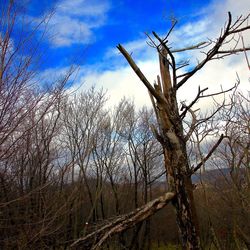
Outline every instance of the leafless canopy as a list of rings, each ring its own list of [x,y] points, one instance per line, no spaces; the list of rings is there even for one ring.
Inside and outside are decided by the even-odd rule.
[[[142,220],[158,211],[157,207],[160,208],[171,200],[176,210],[176,218],[180,233],[184,249],[199,249],[199,232],[194,203],[191,175],[201,168],[201,167],[218,147],[225,136],[222,135],[203,159],[201,163],[194,167],[190,166],[187,158],[186,145],[196,127],[214,117],[221,107],[205,118],[197,119],[196,111],[192,110],[193,105],[197,103],[199,99],[213,96],[225,93],[235,88],[238,84],[226,90],[222,90],[216,93],[209,94],[205,94],[208,88],[202,89],[199,88],[195,99],[188,105],[182,104],[179,111],[176,95],[179,89],[210,61],[220,59],[231,55],[250,50],[250,47],[244,45],[241,47],[240,42],[244,33],[250,29],[248,23],[250,14],[245,17],[241,16],[234,21],[229,11],[227,23],[216,40],[212,40],[183,48],[179,49],[172,49],[169,45],[168,41],[170,33],[173,32],[176,23],[174,23],[167,35],[162,38],[155,32],[152,32],[152,37],[148,35],[149,40],[149,45],[156,49],[159,55],[160,61],[161,77],[157,75],[157,80],[154,85],[150,83],[143,73],[132,58],[130,53],[120,44],[117,47],[126,60],[148,90],[156,116],[158,123],[156,126],[152,124],[152,130],[155,136],[162,146],[165,162],[165,171],[167,175],[168,186],[171,193],[166,194],[167,199],[162,200],[162,197],[151,202],[137,210],[110,221],[108,224],[86,236],[75,241],[71,246],[74,247],[86,244],[94,249],[99,248],[106,239],[116,233],[120,233],[125,230],[138,223]],[[187,70],[184,74],[178,74],[180,68],[188,67],[188,61],[181,64],[177,64],[175,54],[189,50],[198,50],[203,50],[204,58],[192,68]],[[184,133],[182,124],[188,112],[191,114],[192,121],[188,132]],[[140,216],[141,211],[146,211],[147,216]],[[159,203],[160,199],[163,203]],[[152,204],[157,204],[156,207]]]

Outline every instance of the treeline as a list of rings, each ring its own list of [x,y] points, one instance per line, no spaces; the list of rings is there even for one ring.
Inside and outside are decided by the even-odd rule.
[[[1,185],[0,244],[2,249],[63,249],[68,247],[74,240],[95,230],[115,216],[131,211],[167,191],[161,146],[155,138],[150,128],[154,121],[153,112],[145,107],[137,111],[132,102],[124,99],[110,111],[106,106],[106,96],[103,91],[98,91],[93,88],[76,95],[66,95],[60,86],[43,95],[34,93],[31,87],[24,85],[14,89],[4,84],[1,94]],[[243,96],[236,93],[231,100],[230,105],[223,108],[212,124],[207,124],[207,128],[198,128],[190,143],[190,157],[195,163],[202,159],[202,153],[213,144],[210,139],[206,143],[198,140],[209,132],[216,133],[216,129],[226,131],[228,138],[207,165],[215,169],[230,168],[230,174],[217,174],[209,181],[201,175],[201,180],[193,187],[201,223],[200,227],[203,245],[214,245],[223,249],[234,249],[237,244],[241,247],[244,241],[248,241],[249,214],[249,120],[245,119],[249,114],[248,102],[242,100]],[[114,249],[119,249],[125,246],[129,249],[152,249],[178,243],[178,233],[172,209],[169,207],[127,232],[111,240],[106,245]]]
[[[102,91],[95,91],[93,88],[77,96],[67,96],[59,89],[54,90],[44,96],[36,95],[27,87],[23,87],[23,92],[4,86],[1,110],[1,212],[1,248],[40,248],[65,246],[94,226],[111,217],[131,210],[151,200],[157,191],[153,186],[159,176],[163,175],[161,149],[151,133],[149,126],[153,121],[152,112],[145,108],[140,111],[136,112],[133,104],[124,99],[112,112],[105,108],[106,97]],[[23,100],[28,95],[30,101]]]

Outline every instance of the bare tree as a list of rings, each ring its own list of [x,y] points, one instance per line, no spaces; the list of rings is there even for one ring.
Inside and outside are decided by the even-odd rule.
[[[218,93],[205,95],[204,93],[207,89],[199,89],[196,97],[189,105],[183,104],[178,107],[177,96],[177,91],[201,69],[209,62],[213,60],[223,58],[239,52],[250,50],[250,48],[238,48],[239,34],[250,29],[248,23],[249,15],[245,17],[241,16],[234,21],[232,21],[231,13],[228,13],[228,20],[224,28],[217,39],[208,43],[204,42],[196,45],[181,49],[174,50],[170,48],[168,41],[169,35],[172,31],[175,25],[175,23],[168,33],[164,38],[161,38],[153,31],[154,40],[150,37],[150,45],[156,48],[159,55],[160,63],[161,77],[157,76],[157,82],[153,85],[149,82],[133,60],[130,54],[120,45],[116,46],[119,50],[148,90],[150,96],[157,120],[157,125],[153,125],[152,129],[157,139],[162,145],[168,184],[171,199],[176,213],[176,220],[180,235],[182,247],[184,249],[200,249],[200,240],[199,227],[193,194],[193,187],[191,177],[209,158],[223,139],[223,134],[203,159],[203,161],[193,168],[189,162],[186,145],[195,128],[200,124],[207,121],[219,111],[217,109],[207,117],[197,119],[196,114],[192,107],[201,98],[209,97],[227,92],[227,90],[223,90]],[[178,75],[178,69],[182,68],[188,64],[186,63],[178,65],[175,58],[175,53],[202,48],[208,48],[208,51],[204,52],[205,56],[203,60],[183,74]],[[114,224],[110,223],[108,227],[101,229],[105,231],[102,235],[97,234],[95,240],[97,242],[92,249],[98,248],[108,235],[126,230],[131,225],[129,224],[117,228],[116,220]],[[189,130],[186,134],[183,127],[183,121],[187,114],[191,112],[192,122]],[[135,217],[128,215],[127,221],[131,221],[135,224],[141,221]],[[92,239],[87,237],[80,239],[71,246],[75,246],[83,241],[87,241]],[[230,43],[232,47],[228,49],[223,48]],[[166,202],[170,201],[167,198]],[[151,212],[148,216],[153,214]]]
[[[56,230],[55,222],[61,214],[58,209],[58,204],[50,202],[52,193],[47,187],[53,187],[52,181],[57,169],[56,159],[58,154],[55,139],[58,133],[58,120],[60,116],[61,101],[64,94],[63,89],[72,71],[56,82],[51,83],[51,88],[46,88],[39,80],[39,75],[37,71],[37,60],[39,56],[38,46],[40,42],[33,42],[38,27],[31,27],[30,31],[23,31],[21,22],[17,28],[17,24],[22,18],[22,13],[16,1],[2,1],[1,6],[0,37],[0,184],[1,188],[0,201],[1,212],[0,217],[0,227],[1,233],[0,248],[25,248],[39,242],[41,246],[48,241],[48,235],[53,234]],[[29,53],[26,48],[30,48]]]
[[[93,158],[93,152],[96,146],[96,141],[100,136],[100,124],[102,124],[106,117],[105,112],[103,109],[106,99],[104,91],[96,91],[93,87],[85,92],[74,96],[68,96],[67,100],[65,100],[62,111],[61,123],[62,125],[59,138],[58,138],[63,148],[62,171],[64,172],[63,181],[61,184],[62,190],[65,185],[70,185],[73,191],[76,186],[78,190],[74,193],[69,214],[68,227],[69,228],[68,237],[77,237],[80,226],[86,228],[91,219],[94,223],[99,218],[98,205],[101,190],[102,190],[102,170],[98,168],[96,177],[94,174],[95,164]],[[82,218],[84,218],[86,224],[82,224]],[[85,213],[83,214],[81,210],[84,206]]]
[[[147,110],[145,107],[130,117],[128,129],[125,131],[124,136],[128,142],[127,157],[127,166],[129,170],[133,185],[134,193],[133,197],[134,207],[138,208],[141,204],[145,204],[153,198],[152,189],[152,185],[159,175],[161,168],[159,167],[162,162],[162,151],[159,142],[155,139],[149,125],[154,122],[153,115],[153,110]],[[136,226],[132,240],[129,249],[145,249],[146,245],[149,250],[151,246],[151,239],[150,235],[151,223],[149,219],[143,222],[142,222]]]
[[[215,155],[207,165],[213,168],[218,169],[221,173],[220,182],[215,183],[212,188],[216,194],[222,201],[225,207],[224,212],[230,214],[231,219],[227,227],[224,225],[220,225],[221,229],[222,226],[227,235],[231,235],[236,248],[240,249],[244,247],[240,242],[243,242],[248,250],[250,247],[250,239],[247,233],[250,229],[249,213],[250,199],[249,195],[250,181],[249,163],[250,145],[250,132],[249,128],[250,106],[249,93],[245,95],[240,92],[237,92],[231,96],[228,104],[223,106],[217,117],[219,130],[225,131],[225,136],[227,137],[220,146]],[[221,245],[229,244],[231,243],[223,241]],[[209,204],[209,207],[213,207],[213,204]],[[220,213],[219,209],[216,213]],[[226,217],[223,213],[222,217]]]

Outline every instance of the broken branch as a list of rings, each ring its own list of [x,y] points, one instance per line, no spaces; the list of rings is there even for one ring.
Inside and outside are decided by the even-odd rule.
[[[84,249],[89,249],[94,250],[99,249],[102,244],[110,237],[118,233],[120,233],[130,228],[143,221],[149,217],[153,215],[167,205],[175,196],[175,194],[171,192],[168,192],[152,201],[151,201],[139,208],[127,214],[119,216],[114,219],[103,226],[99,229],[93,232],[88,235],[77,240],[72,244],[71,244],[70,248],[76,248],[80,246],[85,247]]]

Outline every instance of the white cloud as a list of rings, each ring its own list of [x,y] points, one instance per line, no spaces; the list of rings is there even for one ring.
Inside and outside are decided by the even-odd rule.
[[[58,3],[57,8],[60,13],[63,14],[74,16],[92,16],[103,15],[103,11],[104,13],[109,7],[108,3],[104,1],[87,0],[63,0]]]
[[[74,65],[73,65],[69,67],[55,68],[50,68],[45,70],[39,74],[37,76],[37,80],[42,82],[46,84],[53,84],[60,80],[65,78],[66,77],[72,72],[74,72],[72,75],[72,78],[76,77],[77,71],[77,70],[74,71]],[[78,68],[76,67],[75,67],[76,70]]]
[[[94,85],[97,89],[102,88],[105,90],[109,90],[107,94],[109,98],[108,103],[109,106],[117,105],[124,96],[133,100],[138,108],[149,104],[150,100],[146,89],[132,70],[129,66],[125,66],[117,69],[118,70],[110,70],[102,72],[95,71],[93,67],[86,70],[85,68],[79,72],[78,84],[75,84],[70,91],[78,88],[80,83],[82,84],[79,90],[87,89]],[[153,61],[139,62],[138,61],[138,65],[145,74],[148,79],[153,82],[157,68],[157,62],[152,60]]]
[[[146,42],[145,36],[143,36],[143,38],[125,43],[122,44],[125,49],[133,56],[133,58],[139,57],[141,60],[142,58],[147,59],[152,58],[155,53],[155,50],[150,47]],[[120,57],[121,55],[118,50],[117,48],[110,48],[106,50],[105,57],[108,59],[113,59],[116,57]]]
[[[102,71],[97,65],[86,67],[79,71],[78,77],[75,85],[71,88],[76,89],[81,84],[80,90],[85,89],[93,85],[97,87],[107,89],[110,97],[109,104],[112,105],[117,104],[123,96],[134,99],[135,104],[138,108],[144,105],[151,105],[149,97],[146,89],[129,66],[120,63],[123,59],[117,49],[109,49],[105,56],[106,64],[109,64],[109,60],[113,62],[117,59],[117,64],[113,70],[108,70]],[[205,87],[209,87],[208,93],[216,92],[220,90],[222,85],[224,89],[229,88],[236,82],[236,71],[241,79],[242,89],[249,89],[249,80],[250,74],[243,54],[240,55],[229,57],[222,60],[214,61],[210,62],[200,71],[194,76],[190,80],[187,84],[180,89],[178,96],[180,100],[184,100],[191,101],[197,93],[198,86]],[[225,0],[219,4],[215,2],[201,11],[205,17],[194,23],[187,23],[177,29],[171,38],[173,48],[178,48],[202,41],[208,37],[213,38],[218,37],[227,17],[227,11],[231,11],[234,18],[242,13],[246,13],[246,6],[248,6],[248,0],[241,0],[236,3],[231,0]],[[155,51],[146,44],[145,39],[140,39],[123,45],[133,56],[141,69],[152,84],[159,73],[158,57]],[[63,5],[59,8],[62,14],[60,18],[67,17],[71,27],[78,25],[78,20],[74,17],[71,21],[71,15],[66,14],[68,8],[72,8],[70,1],[62,1]],[[79,32],[67,35],[67,29],[61,27],[62,31],[59,28],[59,33],[62,33],[61,40],[56,42],[64,44],[71,43],[71,39],[80,40],[82,37],[75,37]],[[199,52],[191,53],[184,53],[183,56],[177,56],[177,60],[190,57],[192,63],[196,63],[196,58],[200,59],[205,56]],[[77,7],[72,15],[82,16],[84,11],[88,12],[88,7],[81,13],[80,3],[86,2],[81,0],[74,1]],[[250,38],[249,31],[244,33],[245,44],[249,46]],[[91,37],[92,31],[87,24],[85,33],[87,33],[86,38]],[[102,9],[108,8],[99,6],[92,14],[97,13],[103,13]],[[203,101],[199,103],[204,108],[208,107],[210,101]],[[83,31],[85,27],[83,23],[79,21],[82,26]],[[72,31],[68,30],[69,34]]]
[[[194,97],[199,85],[202,87],[209,87],[209,93],[217,92],[221,86],[225,89],[230,88],[235,83],[237,78],[236,73],[237,73],[241,81],[240,88],[244,91],[250,87],[250,83],[249,81],[250,75],[245,58],[243,53],[239,54],[240,55],[231,56],[221,60],[215,60],[208,63],[203,69],[193,76],[187,84],[180,91],[179,95],[181,99],[190,99],[191,96]],[[227,12],[230,11],[234,21],[242,14],[243,16],[249,14],[250,9],[247,9],[246,6],[249,6],[248,0],[241,0],[236,2],[231,0],[227,0],[223,1],[215,1],[203,11],[206,17],[195,24],[192,24],[194,30],[193,33],[191,28],[188,33],[193,34],[194,39],[197,39],[197,27],[203,27],[199,31],[198,37],[202,39],[206,36],[210,38],[215,38],[220,35],[221,29],[226,22],[228,17]],[[250,45],[250,32],[249,31],[243,33],[245,45]],[[204,55],[195,53],[193,58],[198,58],[199,60],[204,57]],[[203,101],[203,106],[208,105],[209,101]],[[223,48],[232,48],[232,45],[228,44]],[[242,47],[241,42],[238,46]],[[192,36],[190,36],[192,42],[193,41]],[[181,30],[177,32],[181,34]]]
[[[203,14],[203,18],[193,23],[187,23],[179,28],[171,37],[172,47],[176,48],[200,42],[208,38],[215,38],[220,35],[221,29],[227,20],[227,11],[231,11],[234,20],[241,14],[245,15],[249,13],[249,9],[246,8],[249,0],[241,0],[236,2],[232,0],[227,0],[223,1],[215,1],[205,9],[201,10]],[[190,80],[179,92],[179,99],[191,101],[196,94],[199,84],[202,87],[209,87],[208,93],[218,92],[221,88],[221,86],[225,89],[229,88],[235,84],[236,80],[236,71],[239,76],[241,81],[241,89],[245,90],[249,88],[249,81],[250,73],[247,66],[244,55],[231,56],[231,57],[216,61],[211,61],[200,71],[194,76]],[[100,84],[109,89],[113,99],[118,99],[121,95],[130,96],[134,96],[135,104],[140,106],[143,104],[151,105],[144,87],[136,77],[132,69],[122,67],[112,72],[104,72],[99,75]],[[123,45],[129,52],[133,52],[133,57],[137,58],[142,70],[148,77],[152,84],[159,72],[157,58],[154,50],[146,45],[145,40],[140,39]],[[192,53],[183,53],[183,56],[176,56],[179,60],[190,57],[192,63],[196,63],[196,60],[201,60],[205,56],[199,51]],[[244,33],[245,46],[250,44],[250,31]],[[210,101],[201,101],[203,107],[207,106]],[[109,50],[109,55],[119,54],[112,49],[112,54]],[[141,63],[142,58],[146,59]]]
[[[99,28],[105,24],[107,17],[107,13],[110,8],[108,1],[86,0],[62,0],[57,3],[55,8],[55,12],[50,19],[48,23],[49,32],[54,35],[49,39],[53,46],[58,47],[65,46],[69,46],[73,44],[89,44],[95,42],[95,29]]]
[[[220,1],[214,0],[212,4],[207,8],[207,12],[210,13],[213,18],[214,21],[218,21],[221,23],[225,22],[225,17],[228,11],[229,11],[233,14],[234,18],[235,18],[241,15],[245,15],[249,14],[250,9],[249,6],[249,1],[247,0],[240,0],[236,1],[232,0],[228,0]]]
[[[241,60],[237,60],[232,66],[231,60],[218,60],[208,64],[200,71],[191,78],[189,82],[181,88],[178,95],[181,100],[186,100],[190,101],[196,96],[198,89],[198,85],[202,88],[210,88],[204,93],[207,94],[215,93],[221,90],[221,86],[224,90],[230,88],[236,83],[237,79],[237,74],[239,75],[241,83],[239,88],[242,90],[250,89],[249,87],[250,83],[249,80],[250,74],[242,54]],[[210,98],[202,99],[196,107],[202,107],[203,110],[209,109],[214,101]],[[224,98],[223,94],[215,99],[218,101],[222,100]]]

